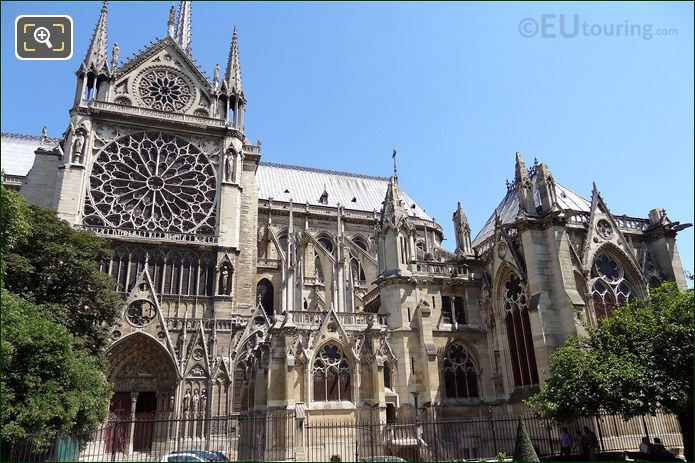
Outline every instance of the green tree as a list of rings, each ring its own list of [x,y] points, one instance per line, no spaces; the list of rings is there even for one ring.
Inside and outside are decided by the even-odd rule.
[[[591,417],[603,412],[619,414],[626,419],[652,412],[662,407],[676,415],[682,429],[685,455],[688,461],[693,461],[693,290],[681,291],[672,283],[666,283],[652,291],[649,299],[635,302],[614,311],[609,318],[602,319],[598,327],[588,331],[588,338],[569,339],[566,345],[556,350],[550,357],[549,378],[538,393],[529,400],[529,404],[538,408],[542,415],[558,420],[570,420],[580,417]]]
[[[100,361],[86,351],[74,348],[72,337],[66,328],[50,320],[43,308],[25,300],[2,289],[1,312],[2,339],[1,343],[2,373],[0,377],[2,393],[2,427],[0,433],[3,442],[7,444],[23,439],[40,448],[50,444],[56,437],[70,434],[86,436],[104,419],[108,408],[110,389],[102,373]]]
[[[52,319],[67,328],[79,346],[89,349],[93,354],[98,355],[106,343],[108,327],[113,324],[115,317],[122,306],[122,299],[113,290],[115,283],[112,278],[99,270],[99,265],[111,256],[108,240],[97,237],[91,233],[74,229],[66,222],[58,218],[55,212],[38,206],[29,204],[15,192],[3,188],[0,200],[0,212],[5,228],[3,234],[3,265],[2,270],[3,286],[11,292],[45,307]]]
[[[520,418],[518,422],[516,438],[513,454],[513,461],[518,462],[538,462],[540,461],[531,441],[526,428],[522,420]]]

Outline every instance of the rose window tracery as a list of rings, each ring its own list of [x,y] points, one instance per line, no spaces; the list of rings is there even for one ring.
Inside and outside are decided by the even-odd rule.
[[[90,188],[85,208],[85,224],[135,230],[208,234],[213,235],[215,230],[216,177],[215,168],[207,157],[195,144],[176,136],[152,132],[128,134],[111,142],[97,154],[90,177]]]
[[[154,305],[148,301],[144,300],[136,300],[129,305],[126,313],[128,321],[135,326],[141,327],[149,325],[154,319],[156,315],[156,311]]]
[[[607,240],[613,237],[613,230],[609,222],[605,219],[601,219],[596,223],[596,228],[598,233],[602,238]]]
[[[192,87],[185,77],[179,73],[171,69],[160,68],[151,70],[142,76],[138,84],[138,94],[140,99],[144,105],[153,109],[165,111],[182,111],[188,108],[193,100],[193,91]]]
[[[597,319],[610,316],[611,312],[617,307],[633,301],[635,293],[631,283],[627,281],[623,267],[618,260],[607,254],[603,253],[596,256],[592,270],[591,291],[595,314]]]

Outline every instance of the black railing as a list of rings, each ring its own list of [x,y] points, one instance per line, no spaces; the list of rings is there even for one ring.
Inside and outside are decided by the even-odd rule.
[[[484,416],[446,418],[435,412],[421,413],[416,419],[382,422],[375,410],[370,414],[351,412],[348,419],[336,421],[326,409],[313,415],[311,410],[296,416],[293,411],[279,411],[218,417],[188,416],[173,418],[168,415],[139,414],[126,416],[111,416],[93,435],[42,439],[43,446],[30,438],[3,447],[2,460],[11,461],[160,461],[164,455],[176,452],[190,453],[221,452],[232,461],[336,461],[377,460],[381,457],[394,456],[410,461],[447,461],[496,457],[500,451],[511,457],[514,447],[518,419],[524,422],[537,453],[542,456],[558,456],[560,428],[567,427],[573,437],[576,430],[588,427],[598,438],[600,452],[636,451],[643,436],[659,437],[666,448],[678,453],[683,449],[680,429],[674,416],[662,413],[634,418],[626,422],[618,417],[608,415],[578,420],[571,423],[555,423],[530,415],[502,415],[484,412]]]

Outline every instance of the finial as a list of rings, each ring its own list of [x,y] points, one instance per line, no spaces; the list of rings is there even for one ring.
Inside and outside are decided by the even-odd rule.
[[[45,144],[47,140],[48,136],[47,135],[47,128],[45,125],[42,127],[41,136],[41,144]]]
[[[170,37],[174,37],[175,17],[176,11],[175,13],[175,8],[172,3],[169,12],[169,16],[167,24],[167,35]]]
[[[111,70],[113,71],[117,65],[120,52],[120,48],[116,42],[114,42],[112,49]]]
[[[213,87],[216,89],[219,83],[219,74],[220,68],[218,63],[216,63],[213,70]]]
[[[394,146],[392,155],[393,161],[393,176],[395,180],[396,183],[398,183],[397,164],[396,158],[397,154],[397,151],[395,147]]]

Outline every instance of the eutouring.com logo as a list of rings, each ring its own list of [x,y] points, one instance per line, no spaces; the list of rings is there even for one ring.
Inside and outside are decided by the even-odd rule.
[[[521,20],[518,25],[519,34],[527,38],[537,37],[542,38],[557,38],[570,39],[580,37],[593,37],[640,38],[644,40],[650,40],[655,37],[678,36],[678,28],[662,28],[656,27],[652,24],[640,23],[632,23],[627,20],[620,23],[593,23],[583,20],[580,15],[550,14],[544,14],[537,18],[528,17]]]

